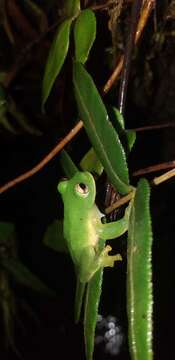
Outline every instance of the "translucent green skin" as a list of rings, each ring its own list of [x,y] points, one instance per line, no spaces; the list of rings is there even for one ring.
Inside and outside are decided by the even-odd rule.
[[[58,186],[58,191],[61,193],[64,204],[64,236],[67,241],[68,248],[71,256],[74,263],[77,275],[81,283],[85,283],[89,281],[94,274],[102,267],[108,266],[113,267],[116,260],[121,260],[121,256],[118,254],[113,256],[107,255],[111,248],[109,245],[105,246],[102,251],[99,250],[99,241],[103,241],[104,245],[105,245],[105,240],[117,237],[123,234],[128,228],[128,211],[125,212],[125,216],[121,219],[112,223],[104,224],[101,223],[101,218],[103,215],[99,210],[95,204],[96,189],[95,182],[92,175],[88,172],[78,172],[69,180],[61,181]]]

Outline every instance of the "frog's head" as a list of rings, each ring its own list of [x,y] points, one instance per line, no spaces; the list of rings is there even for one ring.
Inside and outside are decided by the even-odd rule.
[[[70,180],[62,181],[59,183],[58,187],[58,191],[61,193],[64,203],[66,202],[71,204],[72,200],[75,204],[82,206],[86,206],[86,208],[91,208],[93,205],[95,201],[96,189],[95,182],[93,176],[88,172],[76,172],[76,173]]]

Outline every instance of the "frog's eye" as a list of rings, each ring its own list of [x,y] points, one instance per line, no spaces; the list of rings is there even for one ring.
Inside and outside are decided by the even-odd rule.
[[[82,183],[79,183],[75,185],[75,189],[76,193],[77,193],[81,196],[86,197],[88,195],[89,191],[88,186],[86,184]]]

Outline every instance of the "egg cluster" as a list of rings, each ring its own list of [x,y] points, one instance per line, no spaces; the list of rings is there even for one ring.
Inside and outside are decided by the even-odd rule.
[[[99,345],[102,349],[103,347],[104,352],[112,356],[115,356],[119,354],[121,350],[121,348],[124,342],[124,335],[122,331],[122,327],[119,324],[117,320],[114,316],[108,316],[105,318],[101,315],[98,316],[96,331],[95,344],[98,348]]]

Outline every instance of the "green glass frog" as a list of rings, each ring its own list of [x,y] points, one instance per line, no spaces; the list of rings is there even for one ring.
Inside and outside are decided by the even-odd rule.
[[[58,191],[61,193],[64,205],[64,236],[67,242],[68,248],[74,264],[78,278],[81,283],[87,283],[100,268],[107,267],[113,267],[115,261],[122,259],[120,254],[112,255],[108,255],[112,248],[109,244],[105,246],[105,241],[119,236],[126,232],[128,228],[129,206],[126,210],[123,218],[110,223],[102,223],[101,219],[104,215],[99,210],[95,203],[96,188],[94,179],[90,172],[76,172],[74,176],[69,180],[61,181],[58,186]],[[104,242],[104,246],[99,248],[99,243]]]

